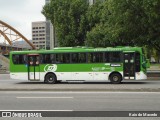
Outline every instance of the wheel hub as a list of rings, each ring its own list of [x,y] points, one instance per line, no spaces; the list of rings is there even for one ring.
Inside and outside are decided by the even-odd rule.
[[[118,81],[118,77],[116,76],[114,76],[113,79],[114,81]]]

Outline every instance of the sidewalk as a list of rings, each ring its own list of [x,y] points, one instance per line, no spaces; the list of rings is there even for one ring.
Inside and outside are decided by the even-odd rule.
[[[151,66],[147,71],[148,80],[160,80],[160,65],[156,64],[152,64]]]
[[[151,64],[150,68],[148,68],[148,71],[160,71],[160,64]]]

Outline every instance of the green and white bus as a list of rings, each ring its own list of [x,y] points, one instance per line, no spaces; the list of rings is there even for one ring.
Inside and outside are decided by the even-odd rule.
[[[99,81],[109,81],[113,83],[119,83],[123,80],[143,80],[147,79],[146,70],[149,65],[149,61],[145,59],[145,56],[142,47],[118,47],[99,48],[79,47],[66,47],[56,48],[52,50],[43,50],[21,51],[14,51],[10,52],[10,76],[12,79],[16,79],[34,81],[43,81],[47,83],[57,83],[58,81],[71,82],[77,82],[94,81],[98,82]]]

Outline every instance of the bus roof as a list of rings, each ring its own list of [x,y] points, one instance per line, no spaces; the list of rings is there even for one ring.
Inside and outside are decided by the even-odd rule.
[[[112,47],[100,48],[87,47],[83,47],[77,46],[79,47],[61,47],[55,48],[51,50],[43,50],[45,49],[41,50],[36,50],[20,51],[12,51],[9,53],[14,54],[26,54],[41,53],[59,53],[63,52],[61,53],[76,52],[94,52],[109,51],[139,51],[141,54],[142,50],[142,47],[128,47],[130,46],[124,47],[120,46],[116,47]]]

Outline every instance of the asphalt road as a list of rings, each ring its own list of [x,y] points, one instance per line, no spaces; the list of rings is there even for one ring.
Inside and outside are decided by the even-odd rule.
[[[160,93],[158,92],[117,92],[119,93],[113,92],[35,92],[30,92],[16,91],[18,92],[11,91],[7,91],[5,92],[0,92],[0,109],[3,110],[57,110],[84,111],[160,111]]]
[[[158,92],[117,92],[119,93],[111,92],[44,92],[40,92],[34,91],[36,92],[14,91],[8,91],[2,92],[1,90],[0,95],[0,110],[3,111],[7,110],[12,111],[14,110],[19,111],[23,110],[24,111],[59,111],[63,113],[62,111],[114,111],[160,111],[160,93]],[[99,119],[103,119],[101,118],[96,118]]]
[[[11,80],[8,74],[0,74],[0,111],[7,110],[24,110],[56,111],[73,111],[71,112],[78,111],[160,111],[160,80],[132,81],[126,81],[121,84],[115,85],[108,82],[98,83],[61,83],[52,85],[39,82],[31,82],[25,81],[23,82],[19,80]],[[74,118],[76,117],[68,118],[55,117],[54,120],[82,120],[80,119],[87,120],[105,120],[107,118],[99,117],[87,117],[80,118],[82,117]],[[141,119],[150,120],[160,119],[158,118],[138,118],[134,117],[130,118],[126,117],[110,117],[106,120],[134,120],[136,119],[143,120]],[[38,118],[39,120],[43,120],[44,118]],[[51,120],[54,118],[45,118]],[[11,118],[16,120],[19,118]],[[33,117],[29,119],[34,120]]]

